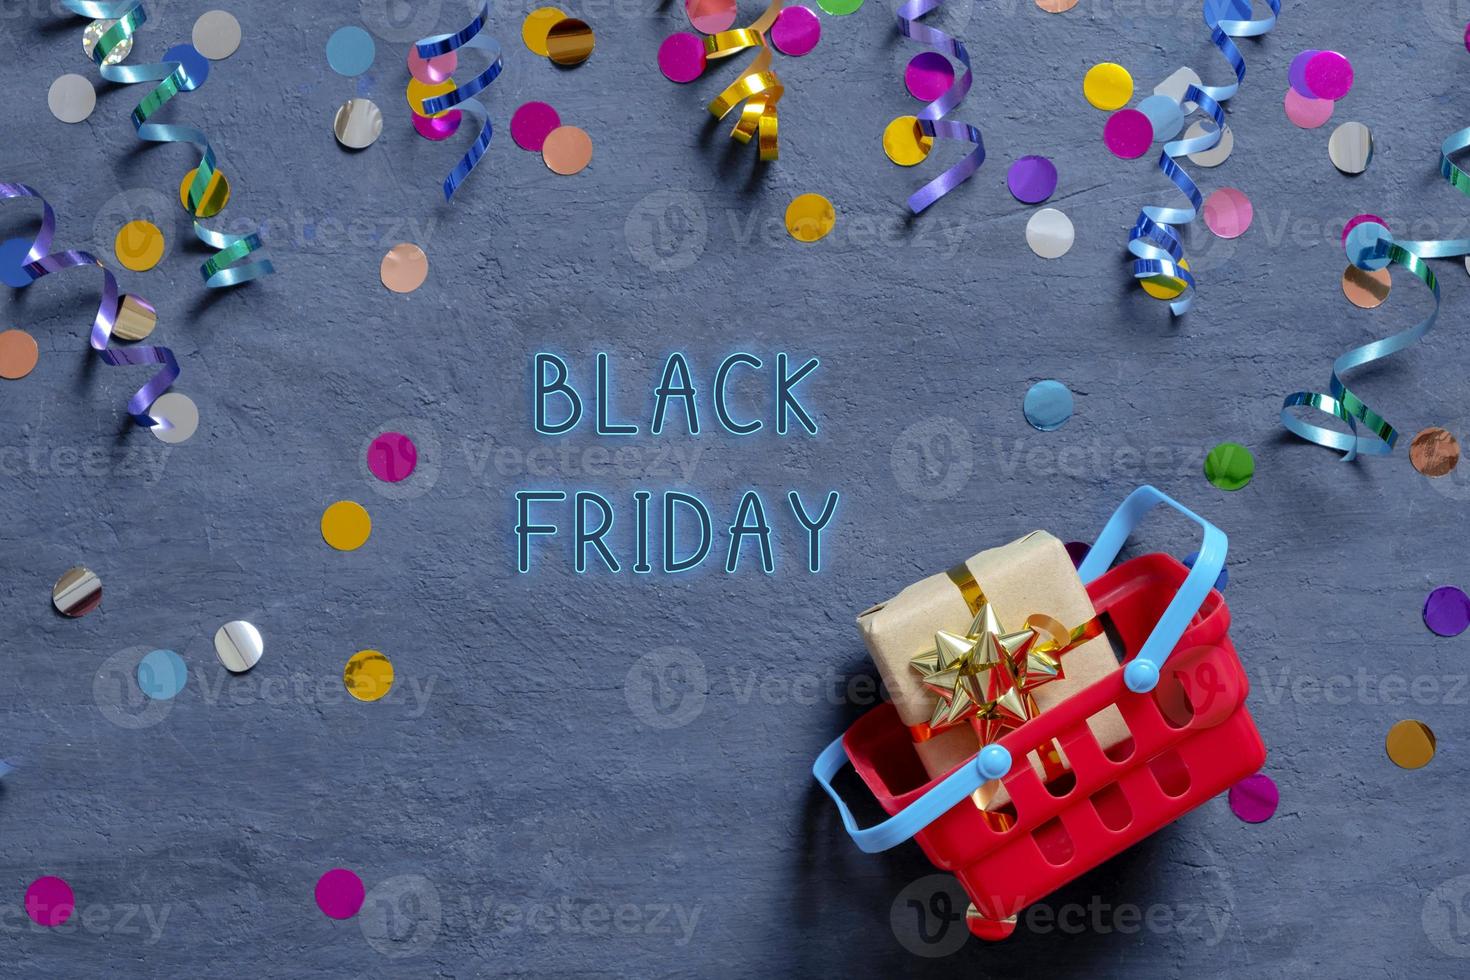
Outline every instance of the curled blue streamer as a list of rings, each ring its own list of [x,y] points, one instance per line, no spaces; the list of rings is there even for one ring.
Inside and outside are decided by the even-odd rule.
[[[942,137],[971,143],[975,147],[955,164],[911,194],[906,203],[915,216],[975,174],[986,157],[981,132],[973,125],[942,118],[959,106],[971,88],[973,80],[971,61],[964,43],[935,28],[918,22],[919,18],[939,8],[942,0],[905,0],[895,13],[900,32],[910,39],[931,45],[963,65],[964,71],[943,94],[916,114],[921,132],[928,137]]]
[[[445,178],[443,185],[445,200],[449,201],[487,151],[493,135],[493,129],[487,109],[473,97],[488,87],[503,70],[501,48],[495,40],[481,33],[489,17],[488,0],[472,21],[458,32],[427,37],[416,42],[415,46],[419,56],[426,60],[465,48],[476,48],[486,51],[491,59],[490,64],[471,80],[447,93],[421,101],[421,115],[432,116],[457,106],[482,120],[481,130],[467,152]]]
[[[1280,0],[1267,0],[1272,15],[1251,21],[1251,0],[1203,0],[1204,21],[1211,30],[1211,40],[1231,66],[1236,81],[1222,86],[1190,85],[1179,105],[1186,119],[1197,108],[1215,123],[1214,129],[1193,138],[1166,142],[1157,163],[1160,170],[1189,200],[1190,208],[1144,206],[1130,233],[1128,251],[1135,256],[1132,275],[1139,280],[1162,275],[1180,281],[1185,289],[1169,304],[1173,315],[1181,315],[1191,307],[1196,283],[1188,269],[1183,268],[1184,250],[1175,227],[1193,222],[1202,207],[1202,195],[1197,185],[1184,169],[1178,158],[1214,148],[1223,137],[1224,121],[1223,104],[1236,94],[1245,75],[1245,61],[1233,38],[1263,35],[1272,29],[1280,12]]]

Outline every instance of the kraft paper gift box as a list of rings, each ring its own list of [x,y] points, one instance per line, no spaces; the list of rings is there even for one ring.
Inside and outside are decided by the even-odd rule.
[[[942,629],[964,634],[975,617],[961,590],[947,573],[941,572],[908,586],[895,597],[860,614],[856,621],[903,723],[912,727],[930,722],[938,697],[924,686],[910,662],[915,655],[934,647],[934,633]],[[981,551],[965,563],[1005,629],[1020,630],[1029,616],[1039,613],[1055,618],[1070,630],[1095,617],[1095,611],[1063,543],[1048,532],[1036,531],[1004,546]],[[1033,695],[1041,713],[1115,670],[1119,662],[1105,633],[1061,655],[1063,677],[1035,687]],[[915,742],[915,749],[930,778],[940,777],[975,755],[981,746],[971,725],[962,723]],[[1129,733],[1120,715],[1101,715],[1089,723],[1103,750],[1129,739]],[[1005,805],[1009,798],[999,781],[986,784],[976,794],[976,803],[989,811]],[[1034,756],[1027,754],[1034,767],[1043,774]]]

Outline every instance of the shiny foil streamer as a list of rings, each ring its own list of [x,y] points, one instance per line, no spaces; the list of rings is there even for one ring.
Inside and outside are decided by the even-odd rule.
[[[189,187],[187,206],[191,214],[198,215],[217,170],[215,154],[202,130],[189,126],[148,121],[179,92],[196,90],[207,78],[209,61],[187,44],[170,49],[161,63],[148,65],[108,64],[110,54],[124,44],[131,45],[138,27],[147,21],[146,11],[140,0],[62,0],[64,8],[89,18],[117,20],[99,37],[90,54],[102,77],[117,84],[158,83],[132,111],[132,121],[140,139],[155,142],[180,142],[192,144],[202,157]],[[263,248],[258,235],[230,235],[206,229],[197,219],[192,226],[197,238],[218,252],[200,267],[201,277],[209,288],[233,286],[271,274],[275,270],[270,260],[263,257],[240,265]]]
[[[465,154],[443,181],[444,200],[449,201],[483,157],[491,142],[493,129],[487,109],[474,97],[489,86],[503,70],[501,48],[495,40],[481,33],[489,17],[489,5],[487,0],[473,20],[458,32],[427,37],[416,42],[414,47],[421,59],[430,60],[467,48],[481,49],[491,58],[489,65],[469,81],[444,94],[423,100],[420,113],[425,116],[433,116],[457,106],[464,112],[479,118],[482,123],[480,132]]]
[[[127,409],[134,421],[145,427],[171,427],[167,421],[150,413],[151,407],[179,376],[179,366],[171,350],[160,346],[144,346],[124,348],[110,347],[119,311],[126,302],[131,308],[146,307],[148,315],[153,315],[153,307],[139,297],[120,294],[115,277],[100,260],[89,253],[77,250],[51,251],[55,228],[55,212],[38,192],[25,184],[0,182],[0,199],[32,198],[42,206],[41,224],[24,257],[19,272],[31,283],[53,273],[76,267],[96,266],[103,274],[103,288],[90,333],[90,345],[109,366],[159,366],[159,370],[129,398]]]
[[[703,39],[707,62],[726,58],[747,50],[759,49],[754,59],[739,76],[708,104],[707,109],[716,118],[723,119],[743,103],[739,118],[731,132],[731,138],[743,144],[756,139],[759,159],[766,163],[779,158],[779,128],[777,104],[784,93],[784,86],[771,66],[772,54],[766,38],[782,9],[784,0],[772,0],[766,10],[750,26],[719,33]]]
[[[935,28],[917,22],[925,15],[939,9],[943,0],[904,0],[896,13],[899,30],[906,37],[932,46],[965,66],[963,72],[946,91],[917,114],[920,131],[927,138],[942,137],[972,144],[973,148],[956,163],[909,196],[907,204],[911,212],[917,215],[974,175],[986,158],[981,131],[973,125],[943,118],[959,106],[972,86],[973,76],[971,61],[964,44]]]
[[[1272,29],[1280,12],[1280,0],[1268,0],[1271,16],[1250,20],[1250,0],[1204,0],[1204,19],[1211,32],[1211,40],[1232,67],[1236,82],[1224,86],[1188,85],[1180,104],[1186,117],[1197,109],[1209,117],[1215,127],[1202,135],[1166,142],[1158,162],[1159,169],[1189,201],[1189,207],[1145,206],[1131,231],[1127,250],[1134,256],[1132,274],[1139,281],[1162,276],[1184,283],[1184,290],[1169,303],[1173,315],[1181,315],[1191,307],[1196,283],[1184,263],[1183,247],[1175,227],[1193,222],[1202,209],[1203,199],[1199,189],[1177,158],[1207,151],[1219,145],[1225,126],[1222,104],[1235,95],[1245,75],[1245,61],[1233,38],[1261,36]]]

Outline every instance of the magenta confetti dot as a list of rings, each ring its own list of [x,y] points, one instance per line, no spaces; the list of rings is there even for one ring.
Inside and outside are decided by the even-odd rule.
[[[363,882],[356,873],[344,868],[334,868],[321,876],[315,887],[315,900],[324,914],[333,919],[347,919],[357,914],[366,898]]]
[[[1371,222],[1381,225],[1386,229],[1388,226],[1385,220],[1378,216],[1370,213],[1360,213],[1348,221],[1345,225],[1341,235],[1342,243],[1346,245],[1348,235],[1355,227],[1366,222]]]
[[[1141,156],[1148,151],[1153,142],[1153,130],[1151,120],[1143,113],[1134,109],[1122,109],[1110,116],[1104,128],[1104,143],[1114,155],[1124,159],[1133,159]]]
[[[924,102],[932,102],[948,91],[953,83],[954,73],[952,65],[946,56],[936,51],[925,51],[914,56],[908,63],[905,70],[905,85],[912,96]]]
[[[449,78],[457,67],[457,51],[452,51],[442,55],[427,59],[420,56],[416,45],[411,45],[409,50],[408,65],[411,75],[416,79],[427,84],[437,84]]]
[[[1470,51],[1470,23],[1467,23],[1465,30],[1464,40],[1467,51]]]
[[[771,28],[771,40],[775,47],[785,55],[797,57],[802,56],[814,49],[821,37],[821,23],[816,13],[807,7],[798,5],[783,8]]]
[[[459,127],[462,116],[462,110],[455,109],[447,112],[441,116],[431,117],[424,116],[411,112],[414,127],[421,137],[434,141],[443,141],[453,135]]]
[[[1354,79],[1354,72],[1350,61],[1337,51],[1320,51],[1309,60],[1305,68],[1304,77],[1310,94],[1316,97],[1336,101],[1344,97],[1351,89]]]
[[[544,102],[532,101],[521,105],[513,114],[510,124],[511,135],[514,142],[524,150],[540,152],[548,135],[561,125],[559,115],[553,107]]]
[[[1274,815],[1279,803],[1279,789],[1271,778],[1263,773],[1258,773],[1247,777],[1231,787],[1228,794],[1229,804],[1235,815],[1244,822],[1253,823],[1260,823],[1269,819]]]
[[[1043,202],[1055,192],[1058,180],[1058,172],[1053,162],[1045,156],[1029,155],[1018,159],[1007,169],[1007,188],[1017,200],[1023,203],[1032,204]]]
[[[1310,49],[1302,52],[1293,58],[1288,71],[1288,79],[1290,86],[1302,95],[1314,98],[1318,97],[1311,89],[1307,83],[1306,76],[1306,69],[1311,59],[1322,52],[1316,49]]]
[[[1237,188],[1225,187],[1212,192],[1204,201],[1203,210],[1205,223],[1214,234],[1223,239],[1237,238],[1249,228],[1253,217],[1253,207],[1247,196]]]
[[[385,431],[373,439],[368,448],[367,460],[370,471],[381,481],[393,483],[400,482],[412,475],[417,463],[417,449],[411,439],[402,433]]]
[[[56,876],[46,876],[34,880],[27,889],[24,898],[25,910],[30,919],[38,925],[50,928],[58,927],[68,921],[73,914],[75,903],[74,893],[66,881]]]
[[[671,35],[660,44],[657,59],[661,72],[673,82],[687,83],[699,77],[704,71],[706,64],[706,55],[703,40],[696,35],[688,32],[680,32]]]
[[[1289,87],[1285,95],[1284,104],[1287,117],[1295,125],[1304,129],[1312,129],[1320,127],[1330,120],[1336,105],[1332,100],[1315,98],[1303,95],[1293,88]]]
[[[1448,637],[1457,636],[1470,626],[1470,597],[1460,588],[1452,586],[1442,586],[1430,592],[1424,604],[1423,617],[1426,626],[1437,635]]]

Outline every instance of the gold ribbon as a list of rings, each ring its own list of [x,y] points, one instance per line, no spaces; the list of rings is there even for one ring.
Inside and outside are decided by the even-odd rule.
[[[756,136],[760,161],[775,161],[779,156],[777,104],[784,93],[784,86],[771,68],[772,56],[766,35],[783,6],[783,0],[772,0],[765,12],[750,26],[718,33],[704,39],[706,57],[710,60],[724,58],[752,48],[761,49],[754,60],[737,78],[708,104],[708,111],[717,118],[723,119],[738,105],[745,104],[730,136],[744,145]]]

